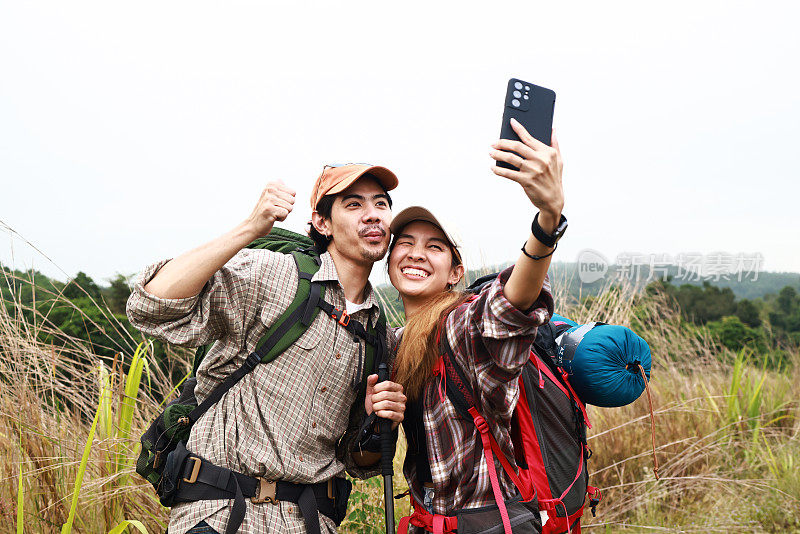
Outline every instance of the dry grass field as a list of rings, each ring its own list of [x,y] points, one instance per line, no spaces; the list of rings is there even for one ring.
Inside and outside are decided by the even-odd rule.
[[[653,352],[652,393],[656,422],[655,442],[661,480],[654,479],[649,412],[645,395],[628,407],[612,409],[591,408],[591,483],[603,489],[603,500],[594,518],[588,511],[583,525],[590,532],[800,532],[800,359],[795,348],[790,361],[777,370],[768,370],[756,363],[764,359],[746,351],[737,354],[721,349],[705,331],[682,323],[677,309],[661,295],[640,296],[619,287],[581,304],[560,307],[559,312],[581,323],[590,319],[629,326],[648,341]],[[57,345],[41,343],[40,331],[49,329],[46,315],[30,321],[0,305],[0,532],[164,532],[168,511],[160,506],[150,486],[132,471],[140,434],[176,385],[152,361],[148,345],[135,340],[111,362],[93,355],[81,341],[50,332],[61,340]],[[351,504],[351,513],[341,532],[383,532],[382,491],[380,478],[357,483]],[[179,373],[190,371],[190,354],[183,350],[169,351],[171,364]],[[405,490],[400,468],[405,447],[401,443],[396,459],[395,494]],[[397,518],[408,510],[407,500],[397,501]]]

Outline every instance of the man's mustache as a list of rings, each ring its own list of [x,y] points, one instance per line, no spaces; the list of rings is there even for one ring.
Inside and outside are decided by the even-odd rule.
[[[382,227],[378,225],[373,225],[364,228],[359,231],[359,236],[362,237],[366,236],[366,234],[377,231],[380,232],[382,237],[386,235],[386,230]]]

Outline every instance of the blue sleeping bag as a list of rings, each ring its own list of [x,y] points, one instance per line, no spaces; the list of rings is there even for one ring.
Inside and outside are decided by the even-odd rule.
[[[636,400],[646,388],[637,365],[641,364],[649,381],[651,366],[651,354],[649,346],[643,339],[628,328],[622,326],[601,324],[580,325],[555,313],[550,321],[556,331],[563,330],[566,325],[570,327],[555,340],[560,344],[555,362],[570,374],[569,381],[575,392],[584,403],[604,407],[617,407],[626,405]]]

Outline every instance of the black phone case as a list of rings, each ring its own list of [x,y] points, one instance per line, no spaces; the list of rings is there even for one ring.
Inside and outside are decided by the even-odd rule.
[[[505,99],[500,138],[518,141],[520,140],[512,128],[509,119],[514,118],[523,125],[532,136],[547,145],[551,144],[552,125],[556,93],[554,91],[517,79],[513,78],[509,80]],[[518,168],[504,162],[496,162],[498,166],[518,171]]]

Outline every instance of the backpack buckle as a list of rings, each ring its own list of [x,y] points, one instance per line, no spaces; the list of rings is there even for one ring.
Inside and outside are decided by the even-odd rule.
[[[251,498],[251,502],[254,504],[261,504],[267,502],[274,504],[278,504],[278,501],[276,497],[277,486],[277,482],[273,480],[268,480],[262,477],[255,477],[259,483],[257,495]]]
[[[601,491],[597,488],[588,485],[587,493],[590,498],[589,504],[593,517],[596,517],[596,509],[602,498]]]
[[[489,428],[484,418],[472,407],[469,411],[472,416],[474,420],[474,424],[481,434],[485,434],[489,432]]]
[[[199,472],[202,462],[201,458],[190,456],[189,459],[194,462],[189,478],[183,478],[183,481],[189,483],[195,483],[197,480]]]
[[[341,310],[334,308],[334,312],[331,315],[338,323],[346,328],[350,321],[350,315],[347,314],[346,310]]]

